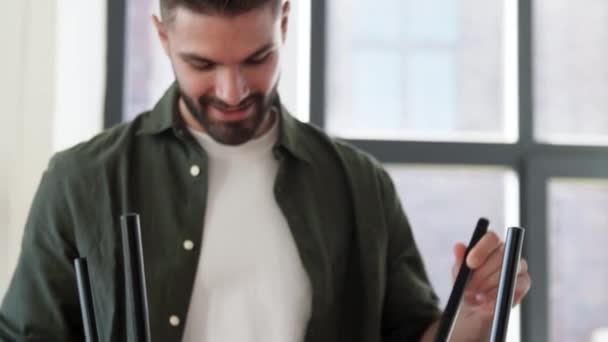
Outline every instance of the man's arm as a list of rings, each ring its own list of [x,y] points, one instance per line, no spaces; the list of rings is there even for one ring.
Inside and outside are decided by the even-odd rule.
[[[491,326],[484,322],[478,320],[474,317],[465,318],[461,314],[456,321],[452,335],[452,339],[455,341],[461,341],[472,342],[477,341],[482,342],[486,342],[490,340]],[[439,326],[439,320],[437,320],[428,327],[420,341],[423,342],[433,342]]]
[[[382,335],[385,342],[415,340],[432,341],[436,334],[440,312],[437,298],[429,282],[410,227],[393,184],[387,172],[382,169],[379,179],[382,190],[386,219],[390,230],[387,257],[387,280],[382,329]],[[489,230],[471,251],[466,260],[467,264],[474,272],[467,287],[459,315],[454,325],[453,339],[459,341],[489,341],[504,244],[494,232]],[[526,261],[522,259],[520,263],[514,298],[514,305],[518,304],[528,292],[531,284]],[[460,243],[454,246],[455,262],[452,272],[454,279],[465,254],[466,246]]]
[[[74,272],[71,261],[76,256],[73,233],[70,223],[71,219],[66,198],[66,189],[61,178],[56,172],[49,170],[44,174],[32,204],[25,228],[20,255],[11,283],[0,308],[0,341],[66,341],[81,340],[83,335]]]
[[[408,222],[393,184],[387,172],[381,169],[379,179],[382,192],[382,198],[386,223],[389,230],[387,256],[387,270],[385,294],[382,322],[382,336],[384,342],[398,342],[418,340],[428,326],[439,318],[440,312],[438,305],[438,299],[431,286],[421,257]]]

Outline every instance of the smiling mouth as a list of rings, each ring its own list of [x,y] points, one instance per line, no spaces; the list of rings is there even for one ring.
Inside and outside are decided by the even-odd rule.
[[[219,108],[212,105],[210,109],[210,113],[215,120],[222,122],[234,122],[241,121],[247,118],[253,114],[254,108],[254,101],[246,105],[236,108]]]

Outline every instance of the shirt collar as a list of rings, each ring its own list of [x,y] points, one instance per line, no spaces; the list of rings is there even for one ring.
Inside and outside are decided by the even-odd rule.
[[[177,102],[179,98],[179,94],[177,84],[173,83],[157,103],[152,110],[141,118],[141,123],[137,133],[139,135],[153,135],[162,133],[170,129],[176,132],[184,130],[184,123],[177,113]],[[279,138],[275,147],[279,151],[284,149],[297,158],[311,163],[312,157],[305,145],[305,140],[302,134],[302,123],[295,119],[282,104],[278,97],[275,104],[278,109],[280,121],[279,134]]]

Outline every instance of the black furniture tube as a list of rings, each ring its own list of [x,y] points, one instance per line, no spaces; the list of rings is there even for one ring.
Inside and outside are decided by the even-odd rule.
[[[135,213],[128,213],[121,216],[122,238],[125,282],[127,294],[127,322],[132,321],[133,337],[136,342],[150,342],[151,340],[146,285],[145,280],[143,248],[139,215]]]
[[[507,232],[500,276],[495,309],[492,325],[491,337],[490,342],[502,342],[506,340],[509,320],[513,300],[517,277],[518,268],[520,260],[525,230],[520,227],[510,227]]]
[[[93,305],[90,283],[86,258],[78,258],[74,260],[79,298],[86,342],[96,342],[98,341],[96,324]]]
[[[486,233],[490,222],[484,218],[480,218],[478,221],[470,242],[466,250],[462,265],[461,265],[449,298],[441,318],[435,338],[435,342],[445,342],[449,340],[453,330],[455,320],[458,314],[464,293],[471,276],[471,270],[466,264],[466,259],[470,251]]]

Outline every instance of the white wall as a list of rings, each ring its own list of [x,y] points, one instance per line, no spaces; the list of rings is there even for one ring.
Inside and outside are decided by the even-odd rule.
[[[102,81],[98,76],[104,74],[103,65],[105,36],[99,36],[105,29],[105,2],[101,0],[88,0],[85,6],[74,0],[3,0],[0,15],[0,45],[3,51],[0,57],[0,101],[3,107],[0,113],[0,126],[4,132],[0,136],[1,153],[0,158],[0,297],[4,294],[18,256],[23,227],[32,198],[48,160],[55,150],[69,146],[101,129],[101,117]]]
[[[29,204],[46,161],[51,154],[52,138],[51,126],[54,101],[54,54],[53,31],[55,15],[52,1],[17,0],[4,0],[0,18],[0,29],[3,51],[0,63],[1,72],[0,85],[1,102],[3,106],[0,117],[4,134],[0,135],[2,151],[0,184],[2,184],[0,226],[2,253],[0,264],[0,292],[4,293],[18,253],[22,227]]]
[[[99,131],[103,126],[103,110],[105,94],[106,22],[106,0],[58,0],[56,4],[56,15],[57,21],[55,39],[56,43],[55,84],[56,94],[55,98],[54,141],[53,147],[56,151],[65,149],[76,143],[87,139]]]

